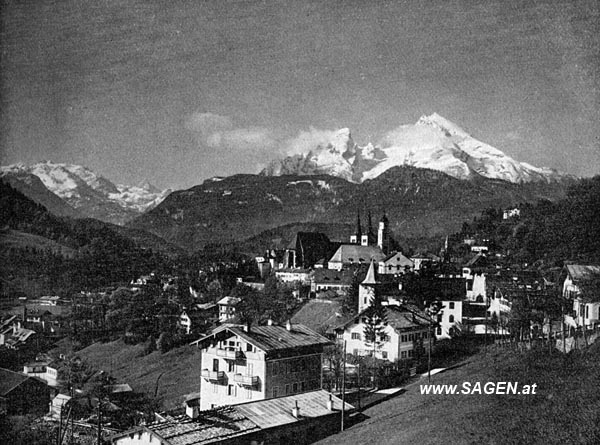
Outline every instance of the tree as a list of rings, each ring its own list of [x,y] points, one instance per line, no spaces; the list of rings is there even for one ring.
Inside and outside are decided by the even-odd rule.
[[[219,301],[223,296],[223,291],[222,286],[219,280],[215,279],[208,285],[207,289],[208,301],[215,303]]]
[[[359,288],[360,284],[358,276],[358,269],[353,275],[350,287],[346,292],[342,301],[342,310],[345,315],[355,315],[358,309],[359,299]]]
[[[369,306],[364,313],[364,324],[365,324],[363,332],[366,344],[371,345],[373,358],[375,356],[375,352],[389,339],[385,331],[387,324],[387,310],[382,304],[381,296],[375,291]]]

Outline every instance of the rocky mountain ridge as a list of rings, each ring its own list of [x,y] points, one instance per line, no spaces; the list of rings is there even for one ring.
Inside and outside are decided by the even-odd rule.
[[[491,179],[498,179],[514,183],[521,183],[541,181],[548,182],[560,180],[568,176],[548,168],[540,168],[515,160],[496,148],[474,138],[460,127],[435,113],[428,116],[423,116],[413,125],[403,125],[386,135],[378,145],[370,143],[361,147],[355,143],[348,128],[340,129],[328,143],[318,145],[306,153],[297,153],[272,162],[260,173],[267,176],[294,175],[318,175],[325,174],[335,176],[358,183],[375,178],[391,168],[399,166],[409,166],[440,171],[458,179],[470,179],[481,176]]]
[[[87,168],[78,165],[45,161],[27,166],[21,163],[1,167],[0,175],[26,195],[47,207],[56,214],[67,216],[82,216],[95,218],[104,221],[118,224],[122,224],[159,204],[172,190],[160,190],[148,183],[135,186],[116,184]],[[53,194],[66,204],[61,206],[59,202],[49,196],[48,192]],[[75,211],[68,211],[69,207]]]

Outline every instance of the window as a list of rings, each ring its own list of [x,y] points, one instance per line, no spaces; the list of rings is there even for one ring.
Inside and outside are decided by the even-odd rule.
[[[247,343],[246,347],[246,351],[249,352],[253,352],[253,346],[251,344]]]
[[[219,370],[219,359],[213,359],[213,370],[214,372],[218,372]]]
[[[288,395],[290,394],[290,386],[291,385],[287,384],[285,386],[285,394]]]
[[[303,392],[306,390],[306,382],[302,381],[300,384],[300,391]]]
[[[354,348],[352,354],[353,352],[353,355],[357,356],[358,354],[358,349],[356,348]]]
[[[297,393],[298,391],[298,383],[293,383],[292,388],[293,393]]]
[[[406,335],[401,335],[401,342],[407,342],[408,340],[408,336]]]
[[[214,392],[215,394],[218,393],[218,385],[214,383],[212,383],[213,394]]]
[[[272,397],[276,398],[278,395],[278,387],[276,386],[274,386],[272,390]]]
[[[412,357],[413,355],[413,350],[409,350],[408,353],[408,357]]]
[[[454,302],[450,302],[449,305],[449,309],[453,309],[455,308],[455,304]]]
[[[586,319],[589,318],[589,307],[587,304],[585,307],[585,317]]]
[[[454,322],[454,317],[455,316],[451,315],[449,317],[449,322],[452,323]]]
[[[236,386],[232,385],[228,385],[228,396],[236,396]]]
[[[252,399],[252,391],[251,389],[247,389],[246,392],[246,398],[248,399]]]
[[[401,354],[401,358],[405,358],[407,357],[407,353],[406,351],[402,351]]]
[[[441,335],[442,333],[442,329],[441,327],[437,327],[437,335]]]
[[[408,339],[410,340],[408,341],[413,341],[414,339],[414,338],[413,334],[409,334]]]
[[[280,363],[277,362],[273,363],[273,374],[274,376],[278,374],[279,372],[279,364]]]
[[[361,340],[361,336],[360,333],[354,332],[351,335],[351,339],[356,340]]]
[[[388,357],[388,352],[386,351],[382,351],[382,359],[387,359]]]
[[[228,364],[228,372],[234,372],[235,370],[235,362],[231,361],[229,361]]]

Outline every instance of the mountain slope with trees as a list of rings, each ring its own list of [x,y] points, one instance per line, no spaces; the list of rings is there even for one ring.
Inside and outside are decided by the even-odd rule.
[[[209,243],[225,243],[247,239],[264,231],[290,224],[327,224],[354,223],[357,210],[371,210],[377,219],[385,211],[390,219],[392,232],[403,236],[442,235],[459,230],[462,223],[490,206],[508,206],[543,199],[555,200],[563,197],[568,181],[548,183],[539,182],[519,184],[479,177],[469,180],[461,180],[437,171],[404,166],[392,168],[374,179],[357,184],[333,176],[282,176],[236,175],[218,180],[212,179],[190,189],[173,192],[157,207],[132,221],[128,226],[144,229],[188,250],[197,250]]]

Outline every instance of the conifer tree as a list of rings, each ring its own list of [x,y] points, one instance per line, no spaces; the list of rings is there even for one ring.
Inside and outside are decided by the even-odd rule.
[[[382,304],[382,299],[376,289],[369,306],[364,313],[364,322],[365,326],[363,332],[366,344],[372,346],[372,354],[374,358],[377,349],[381,348],[384,343],[388,340],[385,330],[387,325],[387,309]]]

